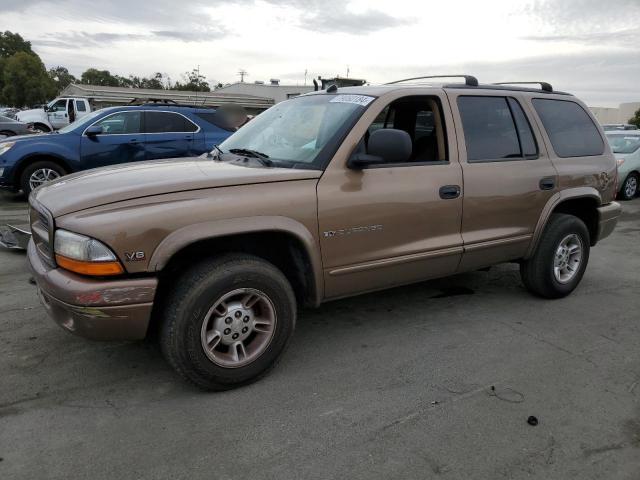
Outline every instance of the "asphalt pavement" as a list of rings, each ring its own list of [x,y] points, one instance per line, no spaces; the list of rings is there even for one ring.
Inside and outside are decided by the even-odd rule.
[[[415,479],[640,479],[640,199],[623,203],[624,213],[615,233],[592,250],[589,267],[579,288],[568,298],[552,301],[535,298],[524,290],[514,264],[326,304],[318,310],[302,311],[291,346],[278,367],[264,379],[247,387],[223,393],[204,393],[186,384],[166,365],[153,343],[96,343],[72,336],[49,321],[39,303],[22,252],[0,251],[0,479]],[[14,195],[0,194],[0,223],[25,217],[25,204]],[[526,422],[530,415],[539,419],[535,427]]]

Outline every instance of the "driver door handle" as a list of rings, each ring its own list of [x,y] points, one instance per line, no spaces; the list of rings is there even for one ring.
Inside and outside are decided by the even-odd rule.
[[[456,185],[447,185],[440,187],[439,192],[440,198],[445,199],[454,199],[459,197],[461,192],[460,186]]]

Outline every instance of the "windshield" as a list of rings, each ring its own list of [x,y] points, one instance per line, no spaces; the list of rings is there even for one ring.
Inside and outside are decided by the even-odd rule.
[[[636,152],[640,147],[640,135],[631,135],[627,134],[623,135],[617,134],[619,135],[607,135],[608,140],[612,149],[613,153],[626,154],[630,154]]]
[[[106,112],[103,110],[99,110],[91,113],[62,128],[57,132],[62,133],[67,133],[72,131],[81,126],[88,124],[94,120],[97,116]]]
[[[279,103],[261,114],[244,126],[221,144],[220,149],[225,153],[252,150],[267,158],[276,166],[291,166],[299,168],[307,168],[322,169],[324,160],[322,153],[326,146],[335,144],[344,132],[362,113],[374,97],[358,95],[339,95],[319,94],[300,97]]]

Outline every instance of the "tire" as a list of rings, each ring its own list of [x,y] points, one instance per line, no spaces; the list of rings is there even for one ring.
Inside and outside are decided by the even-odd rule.
[[[572,215],[556,213],[552,214],[545,228],[535,252],[531,258],[521,263],[520,268],[521,277],[525,286],[530,292],[545,298],[561,298],[570,294],[580,282],[587,266],[590,252],[590,236],[587,228],[583,221]],[[578,253],[574,248],[575,244],[579,246]],[[565,249],[561,250],[563,244]]]
[[[160,326],[160,346],[165,359],[183,378],[204,390],[215,391],[225,390],[248,384],[258,379],[274,367],[287,347],[295,327],[296,317],[296,300],[291,286],[281,271],[271,264],[257,257],[243,254],[227,254],[220,257],[205,260],[184,272],[175,283],[176,287],[168,296],[162,312],[162,322]],[[244,307],[244,295],[261,295],[265,295],[249,309],[253,312],[236,316]],[[219,300],[235,292],[242,292],[228,298],[227,307],[217,306]],[[265,318],[271,316],[271,327],[265,326]],[[251,329],[248,334],[244,333],[244,326]],[[259,317],[264,324],[258,329]],[[238,343],[243,343],[242,348],[235,349]],[[218,346],[209,349],[209,342]],[[245,325],[249,315],[253,318]],[[270,328],[272,333],[263,333]],[[232,354],[232,344],[236,355]]]
[[[33,127],[33,131],[37,133],[47,133],[51,132],[51,129],[45,125],[43,124],[34,124]]]
[[[20,186],[24,194],[28,197],[33,188],[40,186],[35,184],[35,178],[40,178],[45,183],[65,175],[67,173],[64,168],[52,161],[48,161],[37,161],[31,164],[27,165],[21,174],[20,179]]]
[[[631,200],[637,195],[640,179],[636,173],[632,172],[626,178],[621,187],[620,192],[620,197],[625,200]]]
[[[16,135],[14,132],[10,131],[0,131],[0,137],[11,137]]]

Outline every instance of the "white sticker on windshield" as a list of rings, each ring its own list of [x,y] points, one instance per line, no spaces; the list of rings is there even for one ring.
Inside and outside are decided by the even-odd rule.
[[[363,106],[366,106],[374,100],[374,97],[363,95],[346,94],[342,94],[334,97],[330,102],[341,103],[351,103]]]

